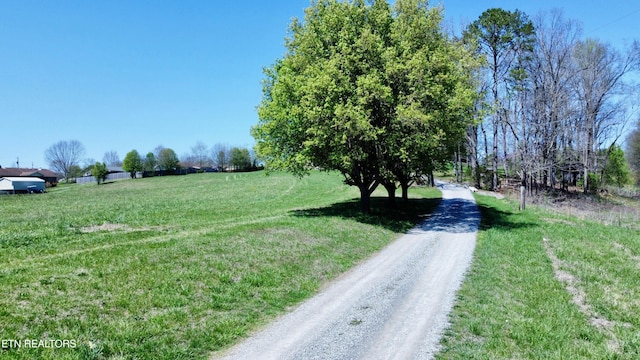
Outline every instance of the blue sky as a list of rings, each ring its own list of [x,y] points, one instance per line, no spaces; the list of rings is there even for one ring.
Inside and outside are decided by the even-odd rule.
[[[174,149],[179,156],[189,153],[198,140],[209,146],[219,143],[251,147],[254,142],[248,131],[258,120],[255,110],[261,99],[262,69],[284,55],[284,39],[292,17],[302,17],[309,0],[261,1],[220,1],[216,0],[154,1],[125,0],[105,1],[66,1],[0,0],[0,166],[14,167],[19,156],[21,167],[48,167],[44,159],[45,149],[59,140],[79,140],[86,149],[86,157],[101,161],[105,152],[115,149],[122,159],[131,148],[145,154],[160,145]],[[640,34],[640,3],[628,1],[554,1],[442,0],[445,10],[446,22],[455,27],[473,21],[485,10],[492,7],[501,7],[508,10],[519,9],[532,16],[542,9],[563,8],[566,17],[582,22],[585,36],[598,38],[619,48]]]

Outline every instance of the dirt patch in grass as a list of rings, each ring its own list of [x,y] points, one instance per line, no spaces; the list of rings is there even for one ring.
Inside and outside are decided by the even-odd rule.
[[[554,269],[555,276],[565,287],[567,291],[572,297],[572,302],[578,307],[580,311],[588,320],[590,324],[607,335],[609,338],[608,345],[609,349],[615,352],[619,352],[621,348],[621,342],[614,333],[613,330],[616,325],[627,327],[632,326],[629,324],[622,324],[612,321],[597,313],[593,310],[591,306],[587,303],[585,291],[581,288],[579,279],[572,274],[562,269],[565,264],[555,254],[550,244],[548,239],[544,238],[543,242],[547,255],[551,261]]]
[[[92,233],[104,231],[105,232],[112,232],[117,231],[128,232],[141,231],[160,230],[163,228],[157,227],[143,227],[135,228],[125,224],[117,224],[105,222],[101,225],[98,225],[83,227],[78,230],[83,233]]]
[[[547,254],[553,265],[555,276],[565,287],[572,297],[572,301],[577,305],[580,310],[588,319],[592,325],[600,329],[610,330],[614,327],[615,323],[595,313],[586,301],[586,294],[580,286],[579,281],[574,275],[562,269],[564,264],[555,254],[550,244],[548,239],[543,239],[543,241]]]
[[[614,241],[613,245],[616,249],[620,250],[631,259],[636,263],[636,267],[640,268],[640,256],[634,255],[632,251],[627,247],[619,243]]]
[[[491,196],[496,198],[497,199],[504,199],[505,197],[503,194],[496,192],[482,190],[478,190],[477,193],[477,194],[485,196]]]

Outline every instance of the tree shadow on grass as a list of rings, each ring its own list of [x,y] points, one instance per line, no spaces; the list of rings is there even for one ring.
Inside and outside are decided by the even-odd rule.
[[[440,203],[442,199],[409,199],[406,203],[400,199],[396,199],[397,203],[392,207],[388,205],[388,199],[385,197],[371,197],[371,209],[369,214],[363,214],[360,209],[360,199],[356,198],[345,202],[336,203],[326,207],[297,210],[292,211],[293,216],[310,217],[336,217],[344,219],[354,220],[362,223],[379,226],[397,233],[405,233],[426,219],[433,213]]]
[[[489,204],[477,204],[478,208],[480,212],[481,218],[479,229],[485,231],[490,229],[509,230],[532,227],[539,225],[532,222],[523,221],[519,218],[520,214],[509,211],[505,211]]]

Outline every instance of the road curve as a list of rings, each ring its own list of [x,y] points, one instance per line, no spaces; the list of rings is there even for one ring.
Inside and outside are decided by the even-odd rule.
[[[452,308],[456,292],[472,259],[480,216],[470,191],[453,185],[439,184],[443,197],[441,204],[429,218],[368,260],[345,274],[318,294],[253,336],[222,354],[214,354],[213,359],[429,359],[436,353],[441,334],[447,325],[447,315]]]

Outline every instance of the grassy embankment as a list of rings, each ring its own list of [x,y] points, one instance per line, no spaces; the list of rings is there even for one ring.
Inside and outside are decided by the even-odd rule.
[[[338,174],[315,173],[301,180],[285,174],[208,174],[120,181],[98,186],[94,184],[61,186],[44,195],[0,196],[0,340],[21,342],[22,348],[6,341],[0,349],[0,359],[183,359],[206,358],[210,351],[224,348],[316,291],[320,286],[391,241],[418,221],[418,215],[430,211],[438,201],[439,192],[432,189],[415,189],[413,197],[427,196],[433,200],[414,200],[400,211],[359,215],[356,189],[344,186]],[[25,348],[25,340],[74,340],[76,348]]]
[[[477,196],[483,218],[474,263],[459,293],[452,317],[452,326],[442,341],[443,349],[437,358],[446,359],[640,359],[640,231],[635,228],[623,228],[551,213],[535,208],[519,213],[515,202]]]

